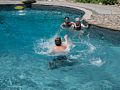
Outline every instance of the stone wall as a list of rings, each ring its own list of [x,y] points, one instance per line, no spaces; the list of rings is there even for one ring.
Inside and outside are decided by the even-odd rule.
[[[93,21],[92,22],[93,24],[107,28],[116,29],[116,30],[120,30],[120,22],[119,24],[120,20],[120,15],[118,14],[93,14],[91,17],[91,18]]]

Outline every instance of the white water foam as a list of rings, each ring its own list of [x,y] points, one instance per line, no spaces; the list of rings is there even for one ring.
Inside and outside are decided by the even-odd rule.
[[[83,55],[79,54],[77,55],[70,55],[70,59],[77,59],[81,57]]]
[[[96,66],[100,67],[106,62],[104,61],[100,58],[92,58],[90,61],[91,64]]]
[[[92,44],[88,42],[85,41],[84,43],[88,46],[88,51],[86,52],[90,53],[93,53],[96,49],[96,47]]]
[[[97,48],[93,45],[89,43],[88,45],[89,47],[89,51],[87,52],[91,53],[95,51],[96,49]]]
[[[82,44],[86,46],[87,46],[87,48],[80,51],[75,51],[78,53],[86,55],[88,54],[92,54],[96,49],[96,47],[90,43],[86,41],[81,41],[80,45],[81,44]]]
[[[50,54],[51,50],[53,47],[54,45],[55,47],[54,43],[54,39],[58,36],[57,34],[52,37],[53,38],[47,39],[41,39],[37,40],[35,44],[34,45],[34,50],[36,54],[45,55],[50,55],[50,56],[53,54]],[[71,49],[72,45],[70,42],[70,44],[67,49],[66,49],[64,54],[69,52]]]
[[[41,39],[37,41],[36,42],[34,46],[34,50],[36,54],[41,54],[42,55],[47,54],[45,55],[49,54],[50,50],[54,45],[54,43],[52,39],[47,39],[49,40],[45,39]]]
[[[84,58],[84,56],[87,56],[88,54],[92,54],[96,50],[96,47],[92,44],[90,42],[81,40],[80,41],[74,41],[74,42],[72,42],[72,47],[71,47],[74,52],[73,52],[73,54],[71,52],[70,57],[71,59],[80,59],[80,58]],[[75,48],[77,44],[78,49],[75,50],[73,50],[73,48]],[[83,47],[83,48],[79,49],[79,47]],[[85,47],[85,48],[84,48]]]

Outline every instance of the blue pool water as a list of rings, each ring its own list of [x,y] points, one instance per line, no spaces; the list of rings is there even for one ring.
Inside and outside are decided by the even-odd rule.
[[[120,60],[120,32],[115,32],[104,29],[98,27],[92,26],[88,29],[83,29],[84,33],[65,30],[60,29],[59,25],[61,24],[65,16],[69,16],[72,21],[73,21],[75,17],[78,17],[78,15],[64,12],[54,11],[50,11],[28,10],[23,11],[1,11],[0,14],[0,90],[120,90],[120,66],[119,68]],[[69,40],[71,44],[67,51],[67,59],[68,57],[67,63],[56,68],[51,70],[49,69],[48,62],[52,61],[56,56],[49,54],[49,50],[54,44],[53,40],[57,35],[62,37],[66,34],[68,34]]]

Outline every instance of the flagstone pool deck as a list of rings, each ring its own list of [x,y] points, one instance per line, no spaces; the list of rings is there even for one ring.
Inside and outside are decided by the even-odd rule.
[[[111,30],[120,30],[120,7],[116,5],[100,5],[92,4],[76,3],[70,2],[59,0],[54,0],[52,1],[36,1],[38,2],[34,4],[47,5],[52,5],[61,6],[70,7],[82,10],[85,12],[85,16],[84,14],[83,19],[85,19],[88,23],[96,25],[101,27],[113,29]],[[18,4],[22,2],[19,0],[0,0],[0,4]]]

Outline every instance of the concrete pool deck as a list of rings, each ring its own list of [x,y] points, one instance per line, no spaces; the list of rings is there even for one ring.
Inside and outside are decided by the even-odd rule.
[[[34,4],[46,5],[50,5],[63,6],[70,7],[82,10],[86,13],[85,14],[83,17],[85,20],[91,24],[92,24],[106,28],[108,28],[116,30],[120,30],[120,7],[113,5],[101,5],[91,4],[77,3],[69,2],[61,0],[55,0],[51,1],[36,1],[38,2]],[[16,4],[20,3],[20,0],[0,0],[0,4]]]

